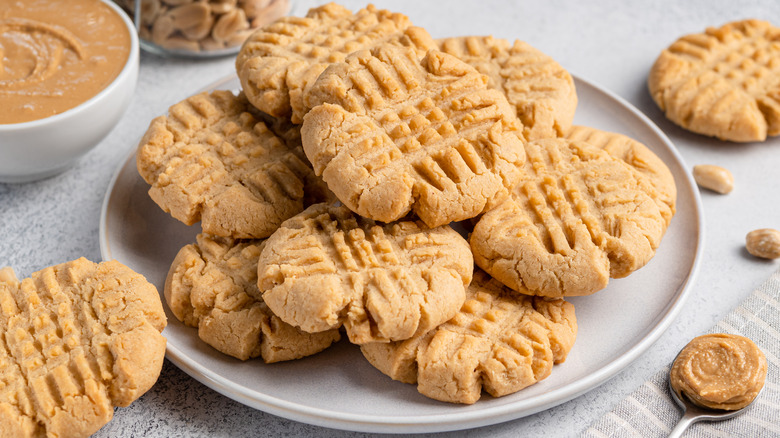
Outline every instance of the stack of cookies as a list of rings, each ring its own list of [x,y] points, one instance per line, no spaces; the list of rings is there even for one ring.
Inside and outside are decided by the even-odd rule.
[[[650,261],[675,211],[675,182],[663,162],[642,144],[622,135],[571,125],[578,99],[571,75],[552,59],[525,43],[486,37],[460,37],[435,40],[403,15],[369,6],[354,13],[334,3],[310,10],[305,17],[285,17],[257,31],[248,39],[235,61],[242,92],[218,91],[191,96],[154,120],[138,148],[138,172],[151,186],[149,194],[160,207],[188,226],[200,221],[203,232],[174,259],[165,286],[165,299],[176,317],[197,330],[201,339],[223,353],[242,359],[261,357],[267,363],[301,358],[319,352],[345,335],[378,370],[394,379],[417,384],[420,393],[440,401],[476,403],[483,390],[494,396],[508,395],[549,376],[554,363],[564,362],[578,330],[574,308],[564,297],[591,294],[606,287],[609,278],[625,277]]]

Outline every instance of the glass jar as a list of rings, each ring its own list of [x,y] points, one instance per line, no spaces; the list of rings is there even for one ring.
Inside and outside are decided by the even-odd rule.
[[[255,30],[289,13],[290,9],[290,0],[114,0],[134,18],[134,22],[139,34],[141,47],[150,52],[162,55],[201,57],[219,56],[237,53],[245,39]]]

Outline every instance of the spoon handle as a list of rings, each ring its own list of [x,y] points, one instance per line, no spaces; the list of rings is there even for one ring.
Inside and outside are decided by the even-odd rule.
[[[690,410],[686,410],[682,417],[674,428],[667,437],[670,438],[677,438],[681,437],[685,430],[692,424],[696,422],[699,418],[696,414],[691,412]]]

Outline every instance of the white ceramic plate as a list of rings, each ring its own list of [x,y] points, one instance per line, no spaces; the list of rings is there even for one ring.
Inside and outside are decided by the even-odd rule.
[[[486,396],[471,407],[432,401],[417,393],[415,386],[393,381],[377,371],[364,360],[358,349],[344,341],[318,355],[297,361],[267,365],[259,359],[244,362],[222,355],[198,339],[196,329],[185,327],[168,311],[168,325],[163,334],[168,338],[167,358],[191,376],[219,392],[246,405],[293,420],[334,428],[371,432],[427,432],[463,429],[498,423],[532,414],[567,401],[603,383],[628,365],[656,341],[677,315],[691,286],[699,263],[703,237],[702,210],[698,192],[678,153],[665,135],[645,116],[624,100],[590,83],[576,79],[579,102],[574,123],[622,133],[643,142],[666,162],[675,177],[678,189],[677,212],[655,256],[648,265],[624,279],[612,280],[608,288],[591,296],[574,298],[579,327],[578,338],[565,363],[555,366],[550,378],[514,394],[496,399]],[[193,242],[200,226],[186,227],[163,212],[147,196],[148,186],[136,172],[134,152],[118,169],[105,197],[100,225],[101,254],[104,260],[116,259],[145,276],[162,291],[168,268],[177,251],[186,244]],[[237,78],[227,78],[206,89],[239,89]]]

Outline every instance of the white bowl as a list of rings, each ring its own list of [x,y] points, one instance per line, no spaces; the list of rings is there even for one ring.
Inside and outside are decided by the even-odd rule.
[[[42,179],[59,173],[69,168],[81,157],[101,142],[115,126],[128,107],[136,86],[139,66],[139,44],[136,29],[125,13],[111,1],[102,0],[122,18],[130,35],[131,45],[127,61],[118,76],[105,88],[88,100],[75,107],[56,115],[28,122],[9,124],[0,124],[0,182],[12,183],[27,182]]]

